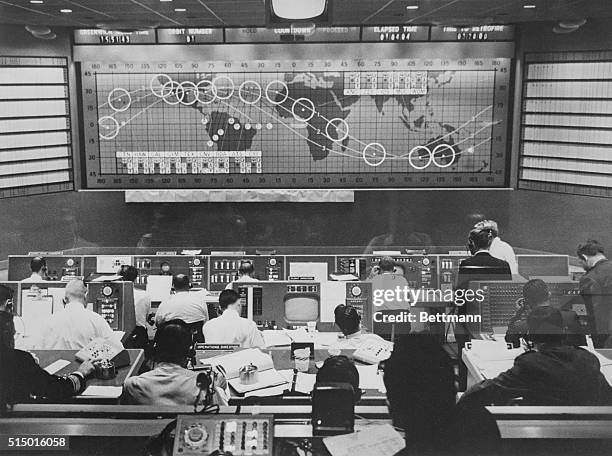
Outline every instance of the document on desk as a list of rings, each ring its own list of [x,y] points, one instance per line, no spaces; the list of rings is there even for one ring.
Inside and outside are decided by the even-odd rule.
[[[373,424],[360,431],[355,433],[323,438],[323,442],[332,456],[392,456],[405,447],[405,442],[401,435],[389,424]]]
[[[287,346],[291,345],[292,339],[282,330],[264,330],[262,332],[265,343],[267,347],[282,346]]]
[[[70,361],[60,359],[50,364],[43,369],[50,374],[55,374],[70,364]]]
[[[212,358],[202,359],[201,362],[205,364],[210,364],[214,366],[222,366],[226,373],[226,378],[231,379],[239,377],[239,372],[241,368],[250,364],[256,366],[260,375],[265,371],[270,370],[274,370],[274,366],[272,358],[269,354],[264,353],[258,349],[248,349],[234,352],[230,354],[218,356]]]
[[[253,391],[276,386],[285,385],[289,385],[285,378],[278,373],[275,369],[269,369],[258,373],[258,380],[256,383],[248,384],[244,384],[240,382],[240,378],[233,378],[228,381],[230,385],[237,392],[241,394]]]
[[[370,389],[377,390],[381,392],[386,392],[386,388],[385,388],[382,375],[379,374],[378,369],[378,364],[363,366],[356,366],[359,373],[359,388],[364,389]]]
[[[265,397],[278,396],[283,395],[286,390],[291,386],[287,383],[286,383],[279,386],[271,387],[248,392],[246,392],[244,396],[245,398],[250,397]]]
[[[81,395],[87,397],[93,397],[118,398],[121,396],[123,388],[120,386],[109,386],[95,385],[91,385],[86,388]]]

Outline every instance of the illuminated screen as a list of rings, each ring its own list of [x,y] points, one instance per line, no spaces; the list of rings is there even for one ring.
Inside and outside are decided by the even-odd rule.
[[[319,301],[317,298],[310,296],[298,296],[286,298],[284,302],[285,310],[285,320],[288,322],[305,322],[318,320],[319,316]]]

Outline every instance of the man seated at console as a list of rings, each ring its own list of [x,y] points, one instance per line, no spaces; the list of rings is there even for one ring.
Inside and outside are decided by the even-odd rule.
[[[563,321],[560,311],[551,307],[537,307],[527,316],[529,345],[533,348],[515,358],[513,367],[494,378],[485,380],[469,389],[459,401],[459,405],[506,405],[513,399],[522,398],[524,405],[550,405],[583,406],[612,405],[612,388],[600,371],[600,363],[596,356],[584,349],[566,344],[563,332]]]
[[[135,322],[136,326],[130,338],[132,345],[136,348],[145,348],[149,341],[147,329],[149,325],[147,321],[151,312],[151,299],[148,293],[144,290],[136,287],[136,281],[139,274],[137,268],[131,265],[122,265],[118,274],[125,281],[133,282],[133,294],[135,314]]]
[[[354,394],[354,402],[356,403],[361,399],[362,391],[359,387],[360,378],[359,377],[359,373],[353,362],[347,357],[343,355],[328,357],[316,374],[316,383],[347,383],[352,386]]]
[[[532,279],[523,286],[522,297],[517,302],[517,307],[516,312],[509,322],[505,338],[506,342],[512,343],[515,348],[519,347],[521,339],[525,340],[528,333],[527,317],[536,307],[550,307],[550,293],[548,287],[545,282],[540,279]],[[580,325],[576,312],[569,310],[560,310],[563,321],[563,332],[566,337],[566,342],[570,345],[585,345],[586,340]]]
[[[510,267],[507,262],[494,257],[489,252],[494,236],[492,229],[488,228],[473,228],[470,232],[468,238],[468,248],[472,256],[460,262],[457,281],[454,289],[465,290],[469,288],[470,281],[511,280],[512,278]],[[455,327],[455,339],[457,343],[459,363],[459,390],[464,391],[467,385],[467,369],[462,360],[462,351],[465,345],[471,338],[468,328],[464,323],[458,323]],[[469,314],[471,310],[466,307],[471,304],[466,302],[461,305],[457,304],[456,311],[459,315]]]
[[[193,292],[190,288],[190,284],[189,277],[183,274],[173,275],[172,284],[174,293],[167,299],[162,302],[157,310],[155,317],[157,327],[164,322],[176,319],[182,320],[189,326],[196,336],[196,342],[203,342],[202,329],[202,325],[209,320],[208,308],[205,300],[207,293],[203,290]]]
[[[254,274],[254,266],[252,260],[244,259],[240,261],[238,272],[240,276],[235,280],[227,284],[226,289],[233,289],[233,283],[247,283],[258,282],[259,280],[253,276]]]
[[[242,306],[238,293],[233,290],[223,290],[219,296],[219,308],[222,313],[219,317],[212,319],[205,323],[202,330],[206,344],[237,344],[244,348],[258,347],[263,348],[265,344],[262,334],[258,329],[254,321],[244,318],[240,316]]]
[[[345,338],[338,341],[333,347],[344,349],[355,349],[365,343],[372,342],[379,342],[384,340],[376,334],[366,333],[361,326],[361,317],[355,308],[349,305],[340,304],[334,309],[335,323],[339,327]]]
[[[41,257],[35,257],[31,259],[30,266],[31,272],[31,276],[22,280],[22,282],[40,282],[48,280],[47,275],[47,266],[45,258]]]
[[[212,404],[227,405],[228,400],[226,379],[220,371],[214,369],[211,374],[211,383],[206,391],[202,392],[197,382],[198,372],[186,369],[190,359],[195,358],[193,335],[189,325],[180,320],[169,320],[158,327],[154,341],[153,353],[155,364],[152,370],[137,376],[128,378],[124,384],[124,400],[128,403],[147,405],[194,405],[199,396],[201,402],[207,395],[212,398]]]
[[[86,380],[94,371],[94,360],[83,362],[76,371],[68,375],[62,376],[52,375],[39,366],[37,362],[31,354],[14,348],[15,340],[15,330],[12,313],[0,310],[0,358],[1,362],[0,377],[0,413],[5,405],[29,400],[31,396],[37,396],[55,400],[63,400],[79,394],[86,388]],[[0,306],[5,307],[6,301],[12,299],[12,290],[0,284]]]
[[[433,336],[426,334],[410,334],[402,337],[396,342],[391,356],[384,364],[384,382],[387,392],[387,399],[393,425],[405,431],[406,448],[399,454],[414,455],[434,455],[445,454],[448,442],[443,439],[447,426],[450,422],[455,404],[454,372],[451,360],[440,344]]]
[[[51,315],[43,329],[35,348],[51,350],[79,350],[89,344],[93,339],[100,338],[114,341],[115,345],[121,346],[118,336],[116,336],[106,320],[100,315],[87,308],[87,288],[82,280],[76,279],[68,283],[65,290],[64,309]]]

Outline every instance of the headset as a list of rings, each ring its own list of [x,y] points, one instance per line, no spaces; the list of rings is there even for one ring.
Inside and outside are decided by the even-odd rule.
[[[189,327],[183,320],[178,319],[174,319],[162,323],[158,327],[154,337],[153,344],[153,348],[154,354],[158,348],[160,333],[163,334],[163,329],[171,325],[176,325],[182,327],[186,332],[190,334],[191,338],[189,344],[186,355],[187,361],[191,361],[193,366],[195,363],[196,352],[195,349],[194,336],[192,331]]]

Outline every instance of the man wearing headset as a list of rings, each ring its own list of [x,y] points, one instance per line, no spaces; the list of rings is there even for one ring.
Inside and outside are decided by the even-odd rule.
[[[198,384],[198,372],[193,371],[186,368],[190,360],[195,358],[194,344],[192,331],[186,323],[181,320],[175,319],[163,323],[159,326],[155,336],[153,349],[155,365],[154,369],[138,376],[128,378],[124,384],[124,400],[129,403],[144,405],[196,405],[198,398],[208,397],[212,396],[212,403],[218,405],[227,405],[229,398],[226,379],[221,370],[213,370],[210,375],[206,393],[201,396]]]
[[[472,256],[464,260],[460,264],[455,290],[465,290],[469,288],[470,281],[503,280],[512,280],[510,267],[507,262],[494,257],[488,252],[494,237],[494,232],[489,228],[474,228],[469,232],[468,243],[468,248]],[[466,325],[458,322],[455,327],[455,338],[458,346],[459,366],[459,390],[464,391],[467,385],[467,368],[461,359],[462,351],[466,343],[472,338]],[[468,313],[466,307],[472,303],[466,303],[456,307],[458,315],[464,315]]]
[[[227,284],[226,289],[233,289],[233,283],[238,282],[238,283],[247,282],[258,282],[259,280],[253,276],[254,272],[254,266],[252,261],[247,259],[243,259],[240,263],[238,273],[239,271],[239,277],[235,280]]]
[[[45,258],[41,257],[33,257],[30,263],[31,276],[27,278],[22,280],[22,282],[42,282],[48,280],[47,275],[47,266]]]
[[[538,307],[531,312],[527,319],[528,329],[528,337],[531,349],[515,359],[513,367],[494,378],[485,380],[469,389],[461,398],[457,405],[507,405],[510,400],[521,397],[524,405],[552,406],[556,405],[577,406],[603,406],[612,404],[612,389],[601,372],[599,359],[586,350],[566,344],[562,318],[560,310],[550,307]]]

